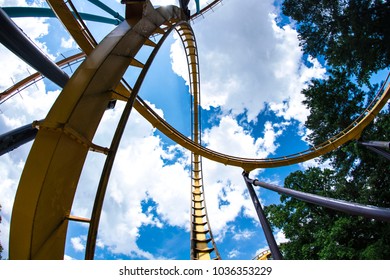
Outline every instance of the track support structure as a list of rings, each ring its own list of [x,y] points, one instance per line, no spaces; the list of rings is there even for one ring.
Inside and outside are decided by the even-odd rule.
[[[273,259],[278,260],[282,260],[283,258],[272,232],[271,228],[264,212],[261,204],[250,180],[248,180],[248,173],[244,171],[242,174],[253,203],[257,214],[264,233],[273,258]]]

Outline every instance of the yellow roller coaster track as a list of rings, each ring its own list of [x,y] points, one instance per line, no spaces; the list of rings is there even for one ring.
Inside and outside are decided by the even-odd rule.
[[[139,88],[147,71],[142,71],[133,90],[125,87],[115,88],[130,62],[135,62],[134,56],[142,45],[149,45],[155,47],[147,63],[149,67],[161,44],[152,43],[147,38],[155,33],[168,33],[178,26],[177,30],[181,36],[186,50],[194,88],[199,96],[199,85],[197,51],[191,28],[184,21],[179,25],[182,15],[181,10],[172,6],[155,10],[148,1],[143,12],[143,17],[137,22],[130,20],[123,23],[107,36],[87,58],[77,70],[65,87],[44,121],[37,124],[40,129],[29,156],[19,186],[15,201],[11,227],[10,244],[10,259],[55,259],[63,257],[64,239],[66,235],[67,221],[71,220],[90,223],[90,230],[87,245],[86,259],[92,259],[96,240],[97,231],[104,194],[115,153],[126,122]],[[107,159],[98,188],[93,213],[91,219],[75,217],[69,215],[77,183],[86,154],[91,147],[96,151],[100,151],[107,154]],[[191,245],[195,254],[191,254],[193,259],[210,259],[210,253],[216,249],[212,238],[206,238],[206,234],[210,232],[201,181],[201,172],[200,157],[195,155],[193,159],[193,231]],[[113,92],[128,101],[110,149],[100,147],[92,143],[92,139],[108,101],[113,97]],[[94,41],[82,25],[70,18],[68,6],[61,1],[49,1],[53,9],[65,25],[69,29],[78,36],[78,40],[84,40],[84,47],[87,54],[94,48]],[[101,75],[114,72],[108,79],[100,79]],[[40,162],[41,166],[37,169],[33,162]],[[212,240],[212,249],[206,245]],[[194,121],[194,128],[198,126],[198,121]],[[165,31],[159,27],[164,25]],[[127,97],[122,91],[128,92]],[[193,105],[200,106],[196,101]],[[66,174],[60,171],[67,170]],[[75,121],[80,118],[80,122]]]
[[[371,103],[355,121],[336,135],[326,141],[307,150],[292,154],[280,157],[260,159],[256,158],[245,158],[233,156],[211,150],[201,146],[176,130],[157,114],[144,102],[138,97],[134,104],[134,108],[155,127],[171,139],[192,152],[200,155],[214,161],[228,165],[241,167],[246,171],[250,171],[259,168],[270,168],[290,165],[306,161],[323,155],[333,150],[350,141],[359,139],[362,132],[365,128],[375,117],[385,105],[390,97],[388,81],[389,77],[387,77],[386,81]],[[74,17],[69,9],[63,1],[59,1],[49,0],[48,2],[54,10],[67,29],[85,53],[89,54],[95,47],[94,41],[84,27]],[[121,82],[113,93],[113,98],[125,100],[130,96],[130,92]],[[201,14],[210,10],[222,1],[214,1],[209,5],[201,10]],[[2,93],[1,98],[12,93],[15,90],[15,86]],[[130,65],[141,65],[141,63],[133,59]],[[193,18],[200,14],[192,16]]]
[[[94,211],[91,219],[70,216],[70,211],[80,174],[89,149],[102,152],[113,159],[121,134],[117,133],[110,148],[101,147],[92,143],[93,136],[109,101],[113,98],[127,101],[127,114],[119,124],[124,128],[132,106],[154,126],[173,140],[193,153],[192,214],[193,225],[192,238],[192,246],[197,252],[206,253],[206,258],[210,258],[210,253],[216,248],[212,238],[207,238],[205,233],[209,231],[208,220],[196,221],[195,217],[202,216],[207,217],[205,210],[203,188],[201,181],[201,156],[227,165],[238,166],[248,171],[258,168],[283,166],[305,161],[317,157],[337,148],[350,140],[358,139],[364,128],[372,121],[389,98],[389,86],[381,90],[367,109],[348,127],[331,139],[309,150],[283,157],[264,159],[255,159],[235,157],[212,151],[200,145],[199,135],[194,137],[194,142],[181,134],[161,118],[136,95],[144,77],[139,77],[133,90],[119,81],[129,65],[140,67],[145,66],[134,58],[139,49],[145,44],[157,49],[157,44],[148,38],[154,34],[167,34],[175,28],[182,31],[181,37],[187,51],[192,82],[197,85],[191,89],[195,99],[199,96],[198,82],[198,69],[191,70],[192,66],[198,67],[196,43],[190,27],[183,22],[181,10],[173,6],[159,8],[155,10],[148,1],[144,9],[144,16],[135,24],[131,21],[125,21],[116,28],[97,46],[85,25],[74,17],[70,10],[72,6],[70,1],[48,0],[49,4],[87,56],[65,87],[44,121],[39,124],[39,131],[25,166],[16,196],[11,224],[10,245],[10,259],[59,259],[63,258],[66,233],[68,221],[73,220],[90,223],[90,228],[94,228],[87,239],[91,245],[87,250],[86,258],[93,258],[94,247],[99,219],[99,211]],[[110,171],[109,165],[102,175],[95,202],[100,211]],[[34,74],[1,94],[2,98],[37,78]],[[193,127],[195,132],[199,134],[199,128],[194,121]],[[193,255],[194,260],[203,258]],[[211,240],[212,248],[206,246]],[[195,101],[194,109],[200,104]]]
[[[155,127],[171,139],[185,148],[202,156],[223,164],[241,167],[246,171],[250,171],[257,168],[268,168],[285,166],[302,162],[321,156],[331,151],[352,140],[359,139],[362,132],[365,128],[375,117],[386,104],[390,97],[388,80],[388,76],[385,82],[373,100],[365,110],[351,124],[336,135],[324,142],[307,150],[292,154],[274,158],[257,159],[255,158],[244,158],[232,156],[214,151],[201,146],[189,139],[174,128],[163,119],[146,104],[141,98],[137,97],[134,107],[139,113]],[[18,83],[8,89],[2,93],[1,98],[11,95],[22,86]],[[23,80],[27,85],[39,74],[35,74]],[[123,99],[123,96],[128,96],[130,92],[122,92],[118,99]]]

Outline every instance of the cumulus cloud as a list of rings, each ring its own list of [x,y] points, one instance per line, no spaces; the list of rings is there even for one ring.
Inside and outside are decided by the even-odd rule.
[[[237,250],[233,250],[228,253],[228,258],[230,259],[238,257],[240,254],[241,253]]]
[[[302,107],[299,91],[311,77],[321,74],[323,70],[316,60],[312,59],[312,68],[304,65],[294,29],[288,26],[277,26],[272,1],[224,1],[217,11],[194,25],[200,53],[203,108],[220,106],[223,113],[218,120],[218,124],[203,131],[202,139],[208,148],[239,156],[264,158],[275,153],[278,147],[277,140],[284,132],[291,119],[304,120],[306,114]],[[190,179],[189,165],[190,161],[189,153],[176,145],[166,146],[156,134],[155,129],[133,110],[118,152],[107,191],[100,226],[97,247],[107,249],[112,252],[140,258],[150,259],[162,257],[143,249],[138,243],[141,228],[145,226],[160,228],[174,226],[186,231],[189,229]],[[247,191],[239,168],[225,166],[203,159],[205,193],[211,226],[218,240],[222,241],[226,232],[231,230],[229,223],[233,222],[241,215],[258,220]],[[1,105],[0,130],[4,132],[45,116],[58,95],[58,91],[48,92],[42,80],[18,96]],[[3,221],[0,225],[2,242],[7,256],[9,225],[12,205],[18,182],[30,145],[27,145],[2,157],[0,163],[0,202],[2,206]],[[89,153],[79,183],[72,210],[73,216],[90,217],[99,177],[104,164],[105,155]],[[5,89],[28,74],[31,69],[0,45],[0,54],[2,65],[7,65],[4,74],[0,76],[0,90]],[[237,115],[246,112],[248,121],[257,121],[257,116],[265,107],[266,102],[277,115],[284,117],[287,121],[279,124],[266,121],[260,137],[254,137],[251,130],[242,126],[237,120]],[[123,106],[119,101],[115,109],[106,111],[93,142],[108,148]],[[45,20],[19,21],[26,33],[42,48],[47,51],[46,45],[36,40],[49,31]],[[181,42],[177,41],[171,46],[171,57],[174,71],[186,78],[185,56],[181,52]],[[76,251],[84,250],[85,237],[76,236],[71,239],[71,244]],[[239,232],[235,235],[235,239],[249,239],[253,233],[248,230]],[[238,257],[238,250],[231,250],[230,257]],[[150,104],[163,117],[163,109]],[[62,39],[64,46],[70,46],[71,40]],[[168,1],[152,1],[157,6]],[[143,209],[146,204],[153,204],[152,208]],[[254,177],[262,171],[252,171]]]
[[[59,91],[47,91],[44,81],[40,80],[35,85],[31,86],[7,101],[0,105],[0,134],[30,123],[35,120],[39,120],[45,117],[48,111],[58,95]],[[26,145],[5,155],[1,156],[0,167],[1,172],[0,193],[0,203],[2,206],[2,222],[0,226],[1,235],[0,236],[4,249],[3,256],[8,256],[8,245],[10,218],[14,199],[20,175],[23,169],[31,143]],[[0,44],[0,55],[2,67],[2,74],[0,77],[0,91],[6,90],[16,82],[28,76],[35,71]],[[47,51],[47,47],[36,39],[48,33],[48,25],[41,19],[15,19],[15,21],[33,41],[45,51]],[[22,6],[27,4],[23,1],[4,1],[0,4],[7,6],[17,5]],[[49,57],[53,56],[47,54]]]
[[[84,236],[80,237],[75,237],[71,238],[71,243],[75,251],[81,252],[85,250],[85,245],[86,237]]]
[[[207,205],[212,228],[218,239],[222,241],[225,233],[229,230],[229,223],[235,220],[241,214],[257,220],[257,215],[254,210],[252,202],[246,190],[246,186],[241,175],[242,171],[240,168],[225,166],[211,161],[207,159],[203,159],[203,165],[205,171],[205,188]],[[237,121],[230,114],[221,118],[219,125],[206,129],[202,137],[203,142],[208,148],[216,150],[223,153],[249,157],[265,158],[276,151],[277,145],[275,144],[277,137],[281,135],[284,128],[282,124],[266,124],[263,133],[263,137],[254,138],[249,131],[240,126]],[[251,173],[254,177],[259,174],[260,170],[256,170]]]
[[[255,235],[255,232],[247,229],[243,230],[241,230],[236,233],[235,234],[233,237],[234,240],[238,241],[242,240],[249,239]]]
[[[63,36],[61,39],[61,47],[68,49],[70,49],[75,48],[76,44],[72,37],[68,38],[70,39],[65,39]]]
[[[308,113],[301,103],[303,99],[299,92],[311,78],[321,76],[325,71],[315,59],[309,57],[312,67],[308,67],[302,59],[302,55],[297,36],[297,32],[288,25],[280,26],[276,23],[277,15],[272,1],[261,1],[250,0],[246,1],[226,1],[215,13],[207,15],[202,21],[194,25],[198,43],[202,88],[202,107],[207,108],[220,106],[224,112],[230,112],[236,115],[246,112],[249,121],[256,122],[258,114],[265,109],[265,104],[272,104],[271,109],[287,119],[293,118],[303,122]],[[187,73],[183,54],[177,51],[180,44],[179,42],[172,46],[172,58],[174,71],[187,80]]]
[[[265,124],[263,132],[263,137],[254,138],[251,134],[251,132],[242,127],[232,115],[226,115],[221,117],[219,125],[206,129],[203,134],[202,140],[206,146],[219,152],[226,153],[235,156],[257,158],[265,158],[269,155],[274,153],[278,147],[276,141],[278,136],[281,136],[287,124],[273,124],[268,121]]]

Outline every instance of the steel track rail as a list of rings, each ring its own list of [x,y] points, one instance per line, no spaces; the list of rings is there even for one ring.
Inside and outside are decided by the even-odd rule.
[[[175,129],[159,116],[148,106],[137,98],[134,106],[137,111],[154,126],[172,140],[176,142],[180,145],[194,153],[214,161],[227,165],[235,166],[243,168],[247,172],[260,168],[271,168],[285,166],[303,162],[320,156],[330,152],[351,140],[357,140],[366,126],[370,123],[385,105],[390,97],[389,86],[384,90],[389,78],[389,75],[385,82],[370,105],[367,108],[354,122],[335,136],[320,144],[315,146],[310,149],[293,154],[280,157],[260,159],[252,158],[246,158],[233,156],[208,149],[189,139]],[[81,38],[83,33],[80,26],[76,34],[75,41],[81,40],[83,45],[89,41],[89,37]],[[199,15],[210,10],[223,1],[214,1],[200,11]],[[124,87],[116,90],[124,95],[129,96],[128,92]],[[67,26],[70,20],[66,19],[64,23]],[[73,30],[74,23],[72,23],[70,29]],[[50,3],[55,0],[49,0]],[[94,47],[92,44],[88,47]],[[54,2],[62,2],[58,0]]]
[[[250,171],[257,168],[268,168],[285,166],[303,162],[323,155],[331,151],[352,140],[357,140],[365,128],[376,116],[379,112],[386,104],[390,97],[389,85],[384,89],[388,79],[386,81],[375,97],[372,102],[355,121],[342,131],[333,137],[322,143],[307,150],[301,152],[280,157],[260,159],[252,158],[244,158],[232,156],[214,151],[201,146],[179,132],[162,118],[138,96],[134,107],[146,120],[168,137],[190,151],[198,154],[211,160],[222,163],[226,165],[241,167],[246,171]],[[0,96],[5,97],[13,94],[19,89],[19,82],[2,93]],[[38,73],[24,79],[24,84],[27,84],[38,77]],[[124,88],[125,91],[121,91],[124,96],[129,96],[129,90]]]
[[[94,145],[96,149],[109,155],[113,152],[109,149],[92,144],[93,136],[110,99],[113,86],[117,84],[128,67],[131,60],[159,26],[171,22],[180,20],[181,12],[177,8],[172,6],[155,10],[150,4],[145,11],[145,16],[132,28],[127,21],[122,23],[107,36],[86,59],[75,72],[52,107],[45,120],[37,124],[39,130],[22,174],[15,199],[10,232],[10,259],[59,259],[63,258],[66,233],[69,220],[77,220],[93,223],[89,219],[71,217],[70,212],[79,177],[90,146]],[[132,109],[132,104],[128,103],[128,107]]]
[[[252,158],[244,158],[232,156],[214,151],[201,146],[179,132],[162,118],[138,96],[134,107],[146,120],[168,137],[190,151],[198,154],[211,160],[222,163],[226,165],[241,167],[246,171],[250,171],[257,168],[268,168],[285,166],[303,162],[323,155],[331,151],[352,140],[357,140],[365,128],[375,117],[386,104],[390,97],[389,85],[384,89],[386,82],[377,94],[370,105],[366,109],[355,121],[342,131],[333,137],[322,143],[307,150],[297,153],[280,157],[260,159]],[[1,98],[12,95],[20,88],[20,84],[18,83],[1,93]],[[22,84],[27,84],[39,77],[39,72],[24,79]],[[121,92],[123,96],[129,96],[130,92],[125,88]],[[67,62],[70,63],[72,59]],[[121,98],[119,95],[117,98]]]

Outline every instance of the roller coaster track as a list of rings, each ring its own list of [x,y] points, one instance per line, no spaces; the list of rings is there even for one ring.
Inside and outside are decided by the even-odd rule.
[[[321,156],[333,150],[350,141],[359,139],[362,132],[365,128],[375,117],[386,104],[390,98],[389,85],[389,75],[372,101],[366,109],[351,124],[336,135],[326,141],[307,150],[293,154],[280,157],[260,159],[252,158],[244,158],[232,156],[214,151],[201,146],[179,132],[162,118],[139,97],[137,97],[134,107],[144,118],[168,137],[182,146],[187,149],[211,160],[228,165],[242,167],[245,171],[250,171],[257,168],[267,168],[285,166],[302,162]],[[0,95],[0,99],[13,94],[18,87],[19,83],[5,91]],[[121,99],[123,95],[128,96],[128,92],[122,92],[117,98]],[[27,81],[31,80],[32,76],[24,80]]]
[[[349,126],[331,139],[306,151],[278,158],[258,159],[236,157],[210,150],[200,145],[200,129],[198,121],[199,93],[199,73],[196,43],[191,28],[183,19],[181,10],[173,6],[155,9],[149,5],[145,8],[145,15],[136,24],[122,23],[98,45],[91,35],[81,19],[76,19],[70,1],[48,0],[50,6],[75,40],[86,54],[85,60],[64,88],[45,120],[36,124],[40,129],[26,163],[15,200],[14,212],[11,225],[10,246],[10,259],[62,259],[63,255],[68,220],[90,223],[86,259],[92,259],[102,204],[113,160],[127,119],[133,107],[154,126],[170,138],[192,152],[192,202],[191,259],[209,259],[212,251],[219,257],[209,226],[203,190],[201,156],[224,164],[241,167],[246,171],[261,168],[284,166],[305,161],[327,153],[351,140],[359,138],[364,128],[372,121],[389,99],[389,87],[386,82],[366,110]],[[152,56],[145,65],[133,58],[142,45],[152,46],[155,54],[168,34],[175,29],[179,33],[186,51],[191,81],[191,92],[193,96],[193,105],[192,140],[180,133],[153,111],[137,94],[148,68],[153,60]],[[111,163],[106,164],[97,192],[93,214],[91,219],[70,216],[70,211],[79,176],[89,148],[106,154]],[[92,138],[108,103],[113,98],[126,101],[126,107],[110,148],[101,147],[92,143]],[[129,64],[144,68],[134,87],[130,88],[125,82],[118,83]],[[2,93],[0,97],[2,99],[38,78],[39,74],[34,74]],[[113,64],[121,70],[115,71],[109,81],[101,81],[100,76],[109,73]],[[158,45],[148,38],[156,34],[164,34]],[[80,54],[65,60],[65,64],[80,58],[85,54]],[[221,1],[215,1],[207,7],[210,9]],[[65,167],[68,172],[65,177],[62,171]],[[57,189],[50,188],[54,183]],[[207,246],[211,242],[212,248]]]
[[[106,88],[104,95],[95,98],[94,109],[105,104],[115,90],[108,90],[114,85],[112,81],[100,83],[97,78],[99,73],[106,72],[110,67],[108,61],[115,62],[115,68],[125,69],[130,61],[134,61],[133,56],[129,55],[128,49],[121,46],[126,43],[132,45],[135,41],[134,50],[129,54],[135,54],[142,45],[147,44],[155,47],[144,69],[148,69],[161,44],[169,33],[176,27],[177,32],[181,34],[189,62],[189,69],[195,69],[192,73],[193,88],[199,96],[199,75],[195,41],[190,27],[184,22],[179,23],[182,11],[174,7],[162,8],[155,10],[149,5],[144,12],[146,16],[142,17],[136,25],[132,27],[126,22],[113,31],[110,36],[97,47],[95,52],[90,55],[78,69],[66,86],[44,121],[36,124],[40,129],[32,149],[20,182],[14,208],[16,209],[11,227],[10,257],[18,259],[31,258],[60,258],[63,253],[63,241],[68,220],[90,223],[90,230],[87,243],[86,258],[90,260],[93,256],[98,224],[107,181],[123,129],[131,110],[137,92],[147,71],[141,72],[140,76],[128,99],[119,127],[115,135],[110,150],[93,144],[91,140],[102,115],[101,109],[93,120],[89,119],[88,124],[76,124],[74,115],[81,117],[87,113],[79,107],[89,107],[92,92]],[[72,154],[76,168],[64,178],[65,184],[57,185],[57,192],[65,192],[64,188],[73,181],[77,181],[86,153],[90,148],[107,154],[107,161],[99,185],[93,212],[91,219],[81,218],[65,215],[65,220],[60,218],[65,214],[60,211],[55,211],[48,206],[44,197],[52,197],[53,193],[49,189],[50,182],[59,174],[58,168],[67,161],[64,153],[52,163],[46,162],[62,152],[58,151],[62,145],[67,145],[67,153]],[[191,248],[191,258],[196,259],[210,259],[210,253],[215,250],[218,260],[219,256],[213,241],[208,222],[202,183],[200,157],[193,154],[193,184],[192,216],[193,224]],[[69,11],[62,1],[49,1],[54,11],[68,29],[75,26],[78,22],[69,17]],[[94,46],[94,40],[81,23],[77,28],[71,30],[82,43],[86,53],[90,53]],[[49,155],[42,163],[48,167],[40,176],[29,163],[45,157],[37,153],[40,144],[49,147]],[[74,194],[75,188],[60,199],[59,204],[70,213],[70,207]],[[147,38],[156,32],[165,33],[158,45],[151,43]],[[25,189],[31,180],[40,182],[43,186],[35,188],[32,192]],[[35,239],[21,241],[21,232],[31,234]],[[97,65],[94,75],[88,75],[90,63]],[[37,205],[36,212],[26,210],[30,213],[19,213],[33,206],[35,201]],[[66,93],[77,89],[80,93],[76,97]],[[38,212],[48,212],[53,213],[52,217],[44,217]],[[193,119],[194,132],[198,130],[198,120]],[[112,80],[120,79],[123,71],[119,71]],[[161,32],[160,25],[165,25],[168,32]],[[87,86],[92,81],[100,85]],[[212,249],[206,245],[212,240]],[[88,100],[89,105],[83,102],[83,98]],[[199,106],[199,102],[195,101],[193,106]],[[117,60],[118,55],[125,58]],[[211,238],[206,238],[206,234],[210,234]],[[69,139],[74,143],[69,146]],[[26,207],[25,200],[30,200]],[[46,225],[45,230],[39,225]],[[112,51],[107,53],[107,47]],[[99,53],[100,45],[103,50]],[[194,108],[194,112],[199,110]],[[194,135],[199,135],[198,131]],[[47,137],[47,133],[52,135]],[[51,136],[55,138],[53,142]]]
[[[215,7],[222,3],[222,0],[214,0],[203,8],[197,13],[193,14],[190,19],[194,22],[201,17],[204,17],[207,12],[212,11],[216,8]]]

